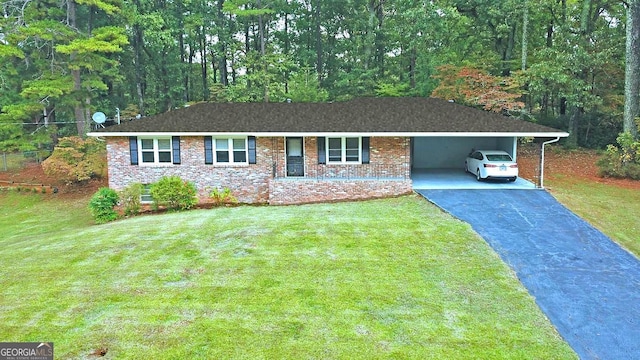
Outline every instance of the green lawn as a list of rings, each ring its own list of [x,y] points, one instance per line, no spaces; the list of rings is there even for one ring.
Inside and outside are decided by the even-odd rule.
[[[61,201],[35,194],[0,193],[0,289],[0,341],[54,341],[57,359],[85,358],[96,349],[108,348],[107,358],[130,359],[381,359],[385,358],[430,359],[576,359],[576,355],[556,332],[511,271],[472,229],[416,196],[361,202],[278,207],[236,207],[139,217],[99,226],[92,225],[83,201]]]
[[[553,179],[548,181],[548,186],[552,194],[561,202],[581,217],[603,232],[638,257],[640,257],[640,220],[640,191],[615,186],[596,183],[585,180],[556,175]]]

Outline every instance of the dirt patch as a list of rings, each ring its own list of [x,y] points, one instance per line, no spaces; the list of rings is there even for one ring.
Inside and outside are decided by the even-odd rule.
[[[58,196],[70,198],[84,197],[94,193],[101,187],[107,186],[107,179],[95,179],[78,184],[66,184],[46,175],[43,170],[40,164],[34,163],[28,165],[23,168],[18,170],[0,171],[0,180],[3,184],[12,183],[19,184],[24,187],[27,185],[52,187],[58,189]]]
[[[545,149],[545,166],[544,171],[545,181],[561,180],[565,182],[578,181],[586,181],[631,189],[640,189],[640,181],[626,179],[604,178],[599,176],[596,163],[600,156],[596,150],[584,149],[567,150],[557,146],[547,146]],[[536,145],[524,145],[519,147],[518,154],[518,162],[521,177],[537,183],[539,172],[539,147]]]

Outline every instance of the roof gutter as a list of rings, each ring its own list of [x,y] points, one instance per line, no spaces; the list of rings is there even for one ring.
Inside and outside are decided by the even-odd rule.
[[[210,132],[206,131],[196,132],[105,132],[91,132],[86,135],[96,137],[103,137],[152,136],[245,136],[270,137],[303,136],[360,136],[383,137],[515,137],[543,137],[547,138],[552,137],[566,137],[570,134],[563,132],[405,132],[328,132],[324,131],[312,132],[217,132]]]
[[[555,137],[557,138],[544,142],[542,142],[541,147],[540,163],[539,178],[539,188],[544,189],[544,167],[545,149],[545,145],[557,142],[560,140],[560,137]]]

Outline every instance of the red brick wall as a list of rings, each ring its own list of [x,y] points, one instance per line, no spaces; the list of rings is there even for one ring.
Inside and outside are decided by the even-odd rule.
[[[268,202],[269,181],[272,172],[271,163],[270,138],[257,138],[257,164],[243,165],[204,165],[204,142],[203,137],[181,137],[181,165],[170,164],[149,166],[139,165],[130,165],[129,144],[129,139],[125,137],[114,137],[107,140],[108,165],[109,187],[118,190],[133,182],[145,183],[152,183],[158,180],[163,176],[177,175],[186,180],[194,182],[198,190],[199,198],[203,201],[208,200],[208,193],[214,188],[222,189],[228,187],[239,201],[245,203],[264,203]]]
[[[181,137],[181,165],[170,164],[150,166],[130,165],[129,142],[128,137],[111,137],[107,139],[109,187],[118,190],[133,182],[152,183],[166,175],[175,175],[195,183],[201,201],[206,201],[210,190],[214,188],[229,188],[240,202],[247,203],[293,204],[299,203],[374,198],[399,195],[412,191],[409,161],[409,139],[401,137],[373,137],[370,142],[370,164],[354,165],[317,165],[317,145],[315,136],[304,138],[306,178],[285,178],[285,166],[284,137],[257,137],[257,164],[219,166],[221,165],[204,165],[204,142],[202,137]],[[345,174],[352,174],[348,179],[334,177]],[[273,179],[274,164],[279,177]],[[383,175],[381,179],[370,178],[374,174]]]
[[[412,184],[410,179],[402,180],[375,180],[371,179],[355,180],[345,180],[333,179],[329,180],[299,179],[294,180],[283,178],[271,180],[269,203],[276,205],[337,201],[346,200],[354,200],[380,198],[400,195],[412,192]]]

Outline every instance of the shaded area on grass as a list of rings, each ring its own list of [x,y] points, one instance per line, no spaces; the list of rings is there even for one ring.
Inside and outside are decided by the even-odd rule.
[[[452,218],[416,196],[363,202],[282,207],[236,207],[136,218],[100,226],[86,226],[88,215],[76,213],[72,204],[63,219],[69,227],[47,224],[51,202],[42,202],[34,196],[0,195],[0,205],[11,204],[17,208],[15,221],[0,223],[0,257],[4,258],[0,274],[0,338],[19,340],[45,339],[56,343],[57,357],[83,357],[99,348],[109,348],[108,356],[120,358],[390,358],[575,358],[575,354],[562,340],[509,269],[467,225]]]

